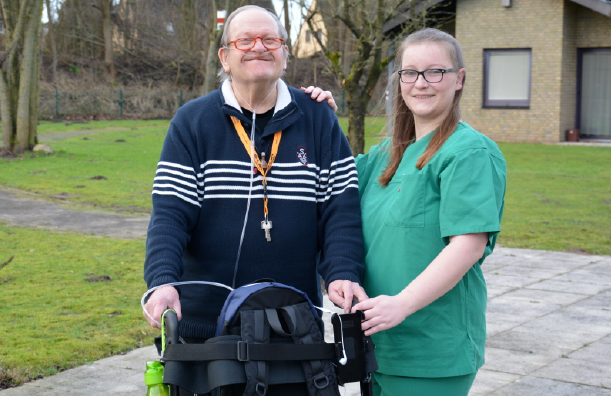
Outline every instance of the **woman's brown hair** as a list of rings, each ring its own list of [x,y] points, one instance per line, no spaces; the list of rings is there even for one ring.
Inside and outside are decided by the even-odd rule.
[[[394,175],[401,161],[403,154],[407,147],[415,141],[416,136],[414,116],[403,100],[398,71],[402,69],[402,60],[404,52],[410,45],[422,43],[439,43],[447,49],[453,63],[453,67],[457,69],[463,69],[465,65],[461,49],[459,44],[454,37],[437,29],[427,28],[411,34],[403,40],[395,56],[395,63],[394,72],[389,80],[389,90],[392,94],[393,104],[390,119],[394,123],[393,128],[392,144],[388,161],[388,165],[378,180],[382,186],[386,187]],[[462,96],[462,88],[455,92],[451,110],[439,126],[437,131],[433,136],[426,149],[416,163],[417,169],[422,169],[442,146],[455,129],[460,120],[460,100]],[[465,80],[465,76],[463,76],[463,87]]]

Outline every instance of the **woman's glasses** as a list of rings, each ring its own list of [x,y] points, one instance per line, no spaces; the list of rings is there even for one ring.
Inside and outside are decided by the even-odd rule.
[[[405,69],[398,71],[400,78],[401,82],[406,83],[415,83],[421,74],[426,82],[433,83],[441,82],[443,78],[444,73],[453,72],[457,71],[457,69],[453,68],[450,69],[428,69],[423,71],[419,71],[412,69]]]

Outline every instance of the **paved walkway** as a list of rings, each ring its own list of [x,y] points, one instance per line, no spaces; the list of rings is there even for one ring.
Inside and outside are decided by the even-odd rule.
[[[518,249],[498,248],[485,262],[484,269],[488,293],[486,364],[480,369],[470,395],[513,396],[611,396],[611,257]],[[0,391],[0,396],[77,395],[143,395],[147,392],[143,382],[144,362],[158,358],[152,347],[145,347],[125,354],[104,359],[11,389]],[[83,232],[123,237],[145,235],[146,219],[96,213],[74,212],[49,202],[26,199],[0,189],[0,221],[21,225],[30,225],[75,231],[80,222]],[[351,384],[346,391],[347,396],[358,396],[358,385]],[[22,216],[12,215],[16,210],[31,216],[24,222],[18,220]],[[79,220],[82,215],[86,215],[86,221]],[[327,342],[332,338],[327,334]]]

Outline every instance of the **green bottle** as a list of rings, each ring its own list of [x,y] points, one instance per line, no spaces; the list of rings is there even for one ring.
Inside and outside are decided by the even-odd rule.
[[[169,396],[170,394],[169,385],[163,384],[163,376],[164,368],[162,364],[158,361],[148,361],[146,364],[147,369],[145,372],[145,383],[148,387],[147,396]]]

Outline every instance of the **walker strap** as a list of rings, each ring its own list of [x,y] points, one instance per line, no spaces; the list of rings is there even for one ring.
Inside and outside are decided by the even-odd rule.
[[[201,344],[171,344],[167,345],[161,360],[166,361],[189,361],[193,362],[200,361],[227,360],[250,361],[292,361],[334,359],[336,354],[334,344],[321,343],[322,344],[253,344],[241,341],[235,343]]]

